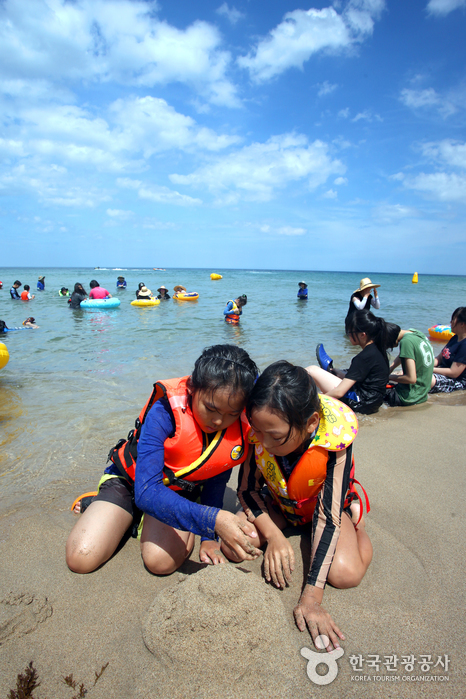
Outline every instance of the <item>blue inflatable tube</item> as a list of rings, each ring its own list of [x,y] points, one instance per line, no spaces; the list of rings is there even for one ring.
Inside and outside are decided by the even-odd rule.
[[[115,298],[108,298],[106,299],[85,299],[80,303],[80,307],[85,310],[96,310],[109,309],[116,308],[120,306],[120,300]]]

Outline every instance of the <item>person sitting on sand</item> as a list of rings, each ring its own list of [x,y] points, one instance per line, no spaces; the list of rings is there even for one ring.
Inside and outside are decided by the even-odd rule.
[[[37,290],[41,291],[45,290],[45,276],[42,275],[38,277],[37,288]]]
[[[353,358],[350,367],[346,372],[334,369],[332,360],[326,352],[322,344],[318,345],[316,350],[317,358],[321,367],[311,366],[307,368],[320,390],[327,395],[340,399],[348,405],[356,412],[367,414],[376,412],[384,400],[389,373],[389,363],[387,355],[387,325],[382,318],[378,318],[368,311],[356,311],[346,322],[346,332],[352,345],[359,345],[363,351]]]
[[[18,280],[16,280],[10,289],[10,295],[13,300],[18,300],[22,298],[18,292],[19,287],[21,287],[22,283]]]
[[[297,295],[298,300],[308,300],[308,290],[306,282],[303,281],[298,284],[299,288]]]
[[[153,298],[153,294],[152,294],[151,290],[144,286],[139,290],[138,289],[137,299],[140,300],[147,300]]]
[[[31,294],[30,291],[30,287],[27,283],[26,285],[25,283],[23,292],[21,294],[21,300],[25,301],[29,301],[35,298],[35,295]]]
[[[40,327],[36,324],[34,317],[28,317],[23,321],[22,325],[26,328],[36,329]]]
[[[69,289],[63,286],[58,292],[60,297],[69,297]]]
[[[66,548],[66,561],[71,570],[81,573],[92,572],[111,557],[129,528],[137,528],[143,512],[144,516],[140,537],[142,558],[146,567],[154,574],[167,575],[176,570],[192,552],[195,534],[201,535],[200,560],[205,563],[214,564],[225,562],[215,537],[220,537],[238,556],[250,560],[261,554],[245,535],[255,538],[252,528],[233,514],[222,509],[225,489],[232,467],[244,462],[248,451],[247,437],[249,425],[244,414],[244,408],[257,376],[257,368],[244,349],[231,345],[216,345],[205,349],[196,362],[192,376],[157,382],[130,435],[129,441],[121,440],[109,454],[110,463],[99,485],[99,493],[94,498],[82,496],[73,503],[74,512],[84,512],[68,537]]]
[[[451,324],[451,331],[455,334],[434,360],[434,370],[430,392],[432,394],[441,392],[448,393],[458,390],[462,390],[466,389],[466,307],[459,307],[452,313]]]
[[[158,293],[157,299],[162,300],[168,300],[170,299],[170,295],[168,293],[168,289],[164,286],[163,285],[157,289]]]
[[[249,440],[256,447],[241,467],[237,494],[243,510],[237,517],[252,524],[259,538],[259,545],[266,546],[264,554],[264,577],[279,589],[293,584],[301,591],[301,580],[293,581],[295,557],[293,549],[283,531],[285,527],[311,524],[311,529],[302,529],[303,536],[310,538],[310,563],[305,586],[294,609],[295,621],[300,631],[308,629],[315,644],[318,636],[325,635],[328,639],[327,651],[339,648],[339,640],[345,637],[330,615],[321,605],[326,584],[345,589],[359,585],[372,559],[372,546],[366,531],[362,509],[354,489],[354,467],[352,459],[352,444],[357,434],[357,420],[350,408],[333,399],[318,395],[316,384],[305,369],[285,361],[279,361],[266,368],[256,383],[247,404],[247,413],[252,429]],[[222,541],[222,550],[229,559],[238,562],[242,560]]]
[[[112,295],[104,288],[100,287],[99,283],[95,280],[90,281],[90,288],[91,290],[89,294],[89,299],[96,299],[94,300],[101,299],[112,298]]]
[[[399,346],[399,354],[390,366],[389,382],[397,384],[388,390],[384,400],[392,407],[418,404],[426,401],[431,386],[434,363],[434,356],[432,346],[425,335],[416,329],[402,330],[398,324],[387,323],[387,346],[391,348]],[[402,373],[392,373],[401,363]]]
[[[380,309],[380,300],[376,289],[380,287],[380,284],[373,284],[369,277],[361,279],[359,288],[354,291],[350,300],[346,319],[347,321],[356,310],[365,310],[370,311],[371,306],[376,309]],[[373,297],[371,293],[371,289],[374,293]]]
[[[87,298],[87,293],[81,283],[75,283],[73,292],[70,297],[68,301],[69,307],[72,309],[80,309],[80,303]]]
[[[242,309],[247,303],[247,296],[248,295],[244,294],[239,297],[233,301],[234,300],[229,300],[223,312],[225,317],[225,321],[230,324],[238,324],[240,317],[242,314]]]
[[[118,276],[116,284],[117,289],[118,288],[125,288],[127,287],[127,283],[124,277],[122,276]]]

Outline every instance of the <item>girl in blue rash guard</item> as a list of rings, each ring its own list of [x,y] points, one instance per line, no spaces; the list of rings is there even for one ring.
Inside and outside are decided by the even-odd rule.
[[[201,535],[200,561],[213,564],[224,562],[217,537],[233,548],[243,560],[256,558],[260,554],[247,537],[253,529],[232,514],[222,509],[224,490],[232,467],[243,462],[247,455],[249,425],[245,417],[244,408],[257,376],[257,367],[244,350],[233,345],[217,345],[206,349],[196,362],[192,376],[155,383],[152,395],[138,418],[136,432],[129,441],[121,440],[109,454],[111,463],[101,481],[98,495],[90,500],[82,495],[73,505],[75,513],[84,512],[68,537],[65,560],[72,571],[83,573],[92,572],[111,557],[128,529],[138,523],[142,510],[144,517],[140,539],[142,558],[147,568],[154,574],[170,574],[178,568],[191,553],[195,534]],[[200,503],[194,501],[199,494],[201,484]]]

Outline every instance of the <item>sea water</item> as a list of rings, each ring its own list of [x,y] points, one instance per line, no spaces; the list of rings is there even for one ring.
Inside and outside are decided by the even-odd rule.
[[[247,350],[261,369],[281,358],[303,366],[315,363],[315,347],[321,341],[337,366],[345,369],[360,348],[352,346],[343,331],[350,296],[366,273],[304,271],[195,269],[144,269],[0,268],[0,318],[10,327],[20,327],[27,316],[34,316],[39,328],[6,333],[0,339],[9,348],[10,362],[0,373],[0,474],[2,489],[2,512],[35,498],[52,498],[71,482],[92,490],[103,470],[108,450],[130,430],[155,381],[188,374],[204,347],[218,343],[233,343]],[[466,303],[466,277],[420,276],[418,284],[412,284],[412,275],[392,274],[371,274],[372,281],[380,284],[381,309],[375,313],[406,328],[414,327],[426,333],[431,325],[449,323],[453,309]],[[81,282],[88,292],[90,280],[94,278],[122,302],[118,309],[94,311],[72,310],[58,292],[63,285],[72,291],[75,282]],[[198,302],[169,301],[152,308],[131,307],[139,281],[155,292],[163,283],[172,295],[176,283],[200,294]],[[225,324],[223,310],[228,300],[245,293],[249,298],[238,326]],[[16,278],[30,285],[36,299],[26,302],[11,300],[9,290]],[[303,280],[308,284],[309,301],[297,301],[298,282]],[[128,286],[123,290],[116,290],[117,275],[125,276]],[[38,275],[45,275],[45,292],[36,291]],[[210,272],[222,274],[224,279],[211,281]],[[435,342],[434,351],[437,355],[442,345]]]

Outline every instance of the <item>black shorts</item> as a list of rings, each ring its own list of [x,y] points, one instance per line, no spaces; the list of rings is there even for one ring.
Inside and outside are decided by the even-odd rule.
[[[384,402],[388,403],[389,406],[394,407],[400,407],[404,405],[401,400],[399,395],[394,387],[387,390],[385,397]]]
[[[133,517],[133,521],[131,535],[136,539],[138,535],[138,529],[143,513],[136,507],[134,499],[134,486],[124,479],[119,477],[111,477],[103,482],[99,487],[99,493],[93,498],[93,502],[96,501],[108,502],[118,506],[127,512]]]

